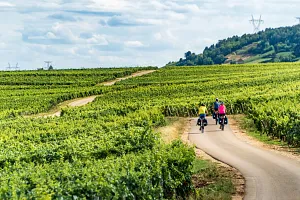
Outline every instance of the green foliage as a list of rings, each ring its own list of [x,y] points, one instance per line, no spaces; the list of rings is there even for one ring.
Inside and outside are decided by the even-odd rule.
[[[162,144],[158,134],[153,132],[151,128],[166,124],[164,117],[159,107],[146,107],[144,102],[132,101],[132,96],[125,98],[117,94],[124,90],[129,90],[135,88],[124,86],[114,86],[107,88],[100,86],[85,86],[86,91],[80,91],[81,87],[76,84],[68,89],[70,98],[76,97],[76,92],[81,92],[85,95],[90,95],[89,91],[103,91],[101,96],[92,104],[85,107],[63,110],[61,118],[26,118],[20,117],[18,111],[12,111],[9,118],[1,121],[0,146],[1,153],[0,158],[0,199],[90,199],[156,199],[185,197],[194,189],[191,181],[192,171],[192,163],[195,157],[193,149],[178,141],[168,145]],[[32,95],[33,100],[39,97],[31,93],[30,88],[37,86],[29,86],[21,91]],[[45,95],[45,101],[51,101],[46,89],[42,90],[38,87],[41,94]],[[14,105],[26,111],[25,102],[20,101],[20,105]],[[61,88],[57,85],[57,96]],[[11,101],[15,100],[13,95]],[[38,101],[30,103],[32,105]]]
[[[0,195],[2,199],[13,198],[64,198],[68,199],[77,198],[99,198],[108,199],[115,198],[142,199],[183,197],[187,196],[193,188],[191,180],[192,172],[192,163],[195,157],[193,149],[186,146],[178,140],[169,145],[160,144],[159,134],[153,133],[151,128],[165,123],[164,116],[156,109],[150,110],[134,107],[124,112],[123,105],[119,105],[119,111],[116,107],[112,112],[107,112],[113,103],[99,104],[103,110],[99,110],[93,106],[82,109],[78,112],[66,112],[61,118],[18,119],[0,123],[1,130],[0,139],[1,150],[0,163]],[[91,115],[92,112],[99,113]]]
[[[219,40],[217,44],[206,47],[202,53],[198,55],[189,51],[185,55],[185,59],[181,59],[177,62],[171,62],[166,66],[186,66],[207,65],[220,64],[224,63],[229,55],[236,53],[236,54],[248,57],[255,57],[266,53],[272,51],[276,54],[282,52],[289,52],[294,53],[295,57],[290,56],[288,57],[269,57],[274,59],[265,60],[265,62],[294,62],[296,57],[300,57],[300,50],[299,46],[300,34],[300,25],[296,25],[298,26],[275,28],[276,29],[269,28],[264,31],[259,32],[254,34],[245,34],[241,36],[235,36],[223,40]],[[243,62],[236,60],[230,60],[226,63],[243,63]],[[257,61],[263,57],[259,58],[256,58]],[[245,49],[248,45],[250,48]],[[255,60],[254,58],[251,61]]]
[[[165,116],[196,117],[200,103],[204,103],[210,107],[213,103],[214,99],[218,97],[225,102],[228,112],[232,114],[245,113],[251,118],[262,133],[274,138],[278,138],[294,146],[300,146],[298,127],[299,117],[296,112],[300,109],[297,102],[300,95],[299,91],[300,85],[300,75],[299,64],[292,64],[284,63],[282,64],[252,64],[240,66],[233,66],[227,65],[223,66],[201,67],[168,67],[160,70],[146,77],[142,77],[132,80],[127,80],[121,83],[127,86],[139,85],[143,87],[132,89],[130,95],[138,96],[139,93],[142,97],[135,100],[143,103],[147,99],[151,99],[151,104],[159,106]],[[118,93],[125,98],[129,98],[125,92]]]
[[[110,91],[110,88],[97,85],[102,82],[129,75],[140,70],[149,69],[157,69],[153,67],[142,68],[138,67],[136,68],[114,68],[75,70],[62,70],[40,71],[24,71],[2,72],[0,74],[0,98],[1,102],[0,109],[0,118],[9,118],[21,115],[27,115],[45,112],[62,102],[71,99],[100,94]]]
[[[234,193],[234,187],[230,179],[230,177],[226,177],[224,174],[230,175],[227,172],[223,174],[217,167],[217,165],[209,161],[205,160],[195,159],[193,167],[193,171],[195,184],[196,186],[194,194],[190,196],[190,199],[206,199],[217,200],[215,199],[223,200],[227,199],[230,200],[232,196],[230,195]]]
[[[154,133],[152,128],[166,124],[165,116],[195,117],[200,104],[205,103],[210,109],[216,97],[225,102],[229,114],[245,113],[262,133],[273,138],[278,138],[294,146],[300,146],[299,128],[300,124],[298,100],[300,95],[300,64],[279,63],[275,64],[222,65],[198,67],[169,67],[160,69],[151,74],[122,81],[108,88],[91,85],[80,86],[75,83],[66,87],[63,83],[63,78],[59,79],[62,85],[33,85],[17,86],[2,85],[2,98],[7,98],[1,107],[0,136],[0,199],[19,199],[24,198],[33,199],[58,198],[71,199],[75,198],[88,199],[100,198],[105,199],[164,199],[186,198],[193,189],[191,179],[193,170],[204,174],[202,168],[193,168],[194,150],[177,141],[169,145],[162,144],[158,134]],[[42,104],[53,105],[60,101],[79,96],[86,96],[91,94],[101,94],[94,102],[83,107],[64,109],[61,118],[21,118],[20,114],[49,109],[49,105],[42,108]],[[206,195],[205,199],[213,198],[212,192],[226,190],[230,183],[225,181],[204,191],[199,191],[199,195]],[[207,174],[213,174],[217,171],[204,168]],[[79,70],[79,79],[85,80],[83,76],[84,72]],[[6,76],[13,76],[14,72],[5,72]],[[226,195],[215,198],[226,199]],[[42,70],[41,74],[52,72]],[[15,76],[21,76],[19,71]]]
[[[300,57],[300,44],[297,44],[295,47],[294,51],[294,55],[297,57]]]
[[[19,162],[12,165],[6,165],[0,172],[1,175],[0,180],[1,184],[0,195],[1,199],[20,199],[24,198],[37,199],[55,199],[59,198],[70,199],[78,198],[83,199],[92,199],[96,198],[109,199],[158,199],[176,196],[186,197],[192,189],[190,181],[191,173],[191,163],[194,158],[194,152],[181,143],[177,142],[168,146],[162,147],[157,146],[156,148],[139,153],[129,154],[117,157],[113,156],[103,160],[90,159],[86,160],[78,160],[71,162],[56,161],[51,163],[38,164],[33,162]]]

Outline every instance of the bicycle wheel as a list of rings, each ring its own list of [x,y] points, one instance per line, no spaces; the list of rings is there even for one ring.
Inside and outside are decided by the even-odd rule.
[[[204,126],[202,126],[201,131],[203,134],[204,132]]]
[[[224,131],[224,124],[221,125],[221,130]]]

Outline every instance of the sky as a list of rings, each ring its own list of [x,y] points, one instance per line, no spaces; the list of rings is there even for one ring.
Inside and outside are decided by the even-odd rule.
[[[163,66],[170,61],[177,61],[189,50],[198,54],[202,52],[205,47],[213,44],[222,39],[236,35],[242,35],[246,33],[253,33],[253,27],[249,21],[252,14],[257,19],[261,14],[264,21],[260,29],[297,25],[298,21],[294,18],[300,15],[300,0],[184,0],[55,0],[0,0],[0,70],[6,70],[9,62],[12,67],[17,64],[22,70],[46,67],[45,61],[52,61],[54,69],[78,68],[153,66]]]

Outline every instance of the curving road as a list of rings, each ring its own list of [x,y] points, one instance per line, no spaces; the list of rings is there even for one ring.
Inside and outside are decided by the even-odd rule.
[[[221,131],[217,125],[215,125],[215,121],[208,116],[208,121],[209,125],[206,128],[204,134],[200,133],[199,128],[196,124],[197,119],[193,119],[191,129],[189,133],[189,140],[198,147],[213,157],[238,169],[242,173],[246,180],[246,191],[245,200],[300,200],[300,162],[281,155],[271,151],[252,146],[234,136],[229,126],[225,126],[225,131]]]

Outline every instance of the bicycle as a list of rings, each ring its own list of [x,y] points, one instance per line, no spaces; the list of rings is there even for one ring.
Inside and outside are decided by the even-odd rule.
[[[207,126],[207,120],[203,117],[199,117],[197,123],[198,126],[200,126],[199,131],[200,129],[201,133],[204,133],[204,129],[206,129],[203,127]]]
[[[217,126],[219,119],[218,115],[218,111],[214,111],[213,114],[213,120],[214,118]]]
[[[224,130],[225,125],[229,122],[228,121],[227,118],[225,114],[223,114],[219,116],[219,120],[220,128],[223,132]]]

